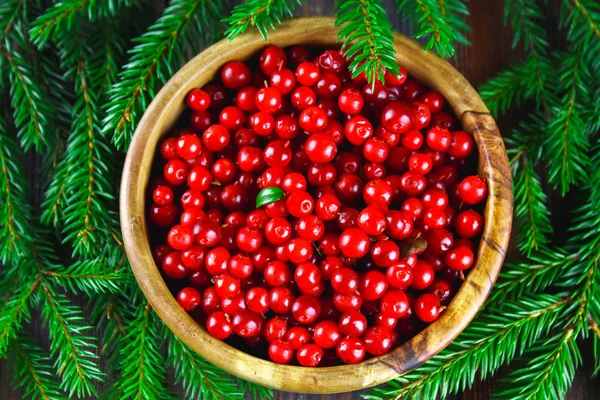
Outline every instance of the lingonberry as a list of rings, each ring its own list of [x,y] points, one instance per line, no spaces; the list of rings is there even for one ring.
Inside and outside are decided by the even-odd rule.
[[[153,192],[152,196],[154,203],[158,206],[167,206],[172,204],[174,200],[174,196],[173,192],[171,188],[167,186],[158,186]]]
[[[292,157],[292,151],[290,142],[286,140],[276,140],[271,142],[265,147],[263,155],[265,161],[269,166],[274,167],[283,167],[287,166],[290,162]]]
[[[237,171],[237,167],[235,163],[231,160],[226,158],[221,158],[223,159],[216,160],[212,166],[211,171],[213,179],[223,185],[226,185],[233,182],[236,176]]]
[[[265,325],[264,336],[266,341],[269,343],[279,339],[285,339],[288,329],[288,323],[286,318],[280,317],[276,317],[267,321]]]
[[[307,328],[300,326],[292,326],[287,332],[285,339],[288,343],[290,343],[295,350],[297,350],[311,341],[311,335]]]
[[[344,313],[339,320],[339,324],[340,332],[344,335],[352,337],[359,337],[363,335],[367,328],[367,320],[365,316],[361,313],[357,311],[353,310]]]
[[[338,198],[331,194],[325,194],[319,198],[316,202],[315,208],[315,212],[318,217],[325,221],[331,221],[335,219],[341,207],[341,203]]]
[[[196,289],[192,287],[185,287],[178,293],[177,297],[177,301],[182,308],[188,313],[194,311],[199,305],[201,300],[201,296],[200,292]]]
[[[275,287],[283,285],[291,281],[291,273],[289,268],[286,263],[281,261],[276,260],[268,263],[264,271],[264,276],[265,280],[271,287]]]
[[[299,264],[303,263],[307,261],[312,257],[313,253],[313,248],[311,244],[308,240],[301,238],[294,238],[287,243],[286,247],[289,260],[295,264]]]
[[[430,129],[427,133],[426,138],[427,144],[429,148],[435,151],[443,152],[447,151],[450,147],[452,142],[452,135],[447,129],[437,126]]]
[[[237,89],[241,88],[250,84],[252,78],[252,74],[249,67],[245,64],[239,61],[231,61],[226,63],[221,70],[221,80],[226,88],[233,89]]]
[[[194,241],[194,236],[192,228],[187,226],[179,225],[175,225],[169,230],[167,237],[167,242],[172,249],[179,250],[185,250],[191,247]]]
[[[259,314],[263,313],[269,309],[269,294],[268,290],[262,287],[254,287],[249,289],[246,293],[245,301],[247,306],[249,310]]]
[[[471,135],[464,131],[456,131],[452,133],[452,141],[450,146],[447,151],[449,155],[456,158],[463,159],[469,156],[473,151],[475,147],[475,143]]]
[[[207,109],[210,105],[210,95],[206,91],[199,89],[193,89],[186,95],[186,102],[188,106],[194,110],[199,111],[203,111]]]
[[[316,96],[313,90],[308,87],[302,86],[295,89],[291,97],[291,103],[294,108],[298,110],[302,111],[308,108],[315,105],[316,101]]]
[[[471,267],[474,261],[474,255],[471,249],[465,246],[458,246],[447,252],[444,259],[446,266],[452,269],[457,270],[463,270],[467,269]]]
[[[306,367],[314,367],[318,366],[321,361],[323,357],[323,349],[316,344],[307,344],[298,349],[296,356],[299,364]]]
[[[413,278],[410,286],[414,289],[419,290],[423,290],[429,287],[433,281],[435,277],[435,272],[432,266],[426,262],[419,259],[413,269]]]
[[[440,278],[436,278],[432,283],[427,290],[428,292],[435,295],[439,299],[441,304],[447,304],[451,297],[453,293],[453,288],[451,284],[446,279]]]
[[[235,102],[238,108],[246,112],[251,113],[258,111],[256,104],[255,99],[257,88],[249,86],[239,90],[236,96]]]
[[[466,238],[472,238],[481,234],[483,227],[483,217],[477,212],[473,210],[465,210],[457,215],[454,222],[454,227],[456,231],[461,237]]]
[[[299,218],[305,216],[309,214],[313,211],[314,207],[314,201],[311,195],[306,192],[302,191],[297,191],[290,194],[287,198],[286,203],[287,209],[292,216]]]
[[[291,172],[284,176],[281,183],[281,188],[287,192],[291,193],[299,191],[306,191],[307,185],[306,178],[302,175],[296,172]]]
[[[251,127],[256,134],[262,136],[268,136],[274,131],[275,123],[274,117],[268,113],[259,111],[251,115],[249,119]]]
[[[230,140],[230,136],[228,130],[222,125],[211,125],[202,135],[202,140],[204,147],[214,152],[222,151],[224,149],[229,145]]]
[[[301,324],[306,325],[311,324],[317,320],[321,311],[321,305],[318,299],[314,297],[306,295],[302,295],[295,300],[292,306],[292,314],[294,319]]]
[[[296,228],[299,237],[307,240],[312,242],[316,242],[322,237],[325,232],[325,225],[321,219],[317,215],[310,214],[302,217],[297,221]]]
[[[364,342],[365,350],[370,354],[375,356],[379,356],[384,354],[388,352],[391,348],[393,344],[394,337],[391,329],[381,326],[373,326],[368,328],[364,335],[361,337]]]
[[[396,263],[400,258],[400,251],[398,245],[392,240],[384,240],[375,242],[371,247],[370,253],[373,261],[377,266],[383,268],[388,267]]]
[[[336,309],[342,313],[350,311],[357,311],[361,308],[363,301],[362,297],[358,293],[354,293],[347,295],[343,295],[339,293],[335,293],[333,297],[333,302]]]
[[[362,179],[355,173],[344,173],[335,181],[334,186],[335,191],[337,196],[341,201],[345,203],[350,204],[354,203],[361,198],[364,188],[364,183]]]
[[[428,126],[430,122],[431,118],[431,113],[427,105],[421,102],[412,102],[411,105],[413,111],[412,120],[411,118],[412,124],[414,129],[418,129],[419,130],[424,128]]]
[[[386,277],[382,272],[376,270],[372,270],[365,273],[362,277],[360,282],[359,291],[365,300],[369,300],[371,301],[379,299],[387,291],[388,287],[388,283]]]
[[[260,56],[259,62],[259,66],[263,73],[267,75],[270,75],[276,71],[285,68],[287,65],[287,57],[283,49],[277,46],[271,45],[265,48],[262,52]]]
[[[441,306],[439,298],[433,294],[429,293],[424,293],[418,297],[415,301],[414,309],[415,313],[420,320],[424,322],[429,323],[434,321],[438,319],[441,311]]]
[[[263,236],[260,231],[246,227],[243,227],[238,230],[236,238],[236,243],[239,249],[243,251],[251,253],[257,250],[262,246],[263,240]]]
[[[395,318],[401,318],[408,314],[409,310],[409,303],[408,298],[404,292],[397,290],[394,289],[386,291],[380,301],[380,309],[383,314],[391,316]]]
[[[381,203],[390,206],[393,193],[393,189],[391,185],[387,182],[383,180],[372,180],[365,185],[363,191],[363,199],[366,204]]]
[[[426,91],[418,97],[419,101],[427,105],[431,113],[436,113],[440,112],[443,108],[445,102],[444,97],[440,94],[436,92],[432,91]]]
[[[383,139],[376,137],[368,139],[364,144],[363,151],[364,157],[368,160],[372,162],[379,163],[383,163],[387,158],[389,154],[389,147],[387,143]]]
[[[265,322],[264,317],[260,315],[247,310],[243,310],[233,316],[232,323],[234,332],[239,336],[243,338],[257,338],[262,334],[264,327]]]
[[[366,354],[366,350],[364,342],[361,339],[353,337],[347,337],[340,340],[336,348],[336,354],[341,361],[348,364],[354,364],[358,363],[363,360]]]
[[[432,170],[433,166],[433,161],[430,155],[419,153],[415,153],[410,156],[408,160],[408,169],[422,175],[427,175]]]
[[[296,69],[296,76],[297,80],[301,85],[306,86],[311,86],[315,85],[318,81],[320,77],[320,72],[319,68],[315,63],[309,62],[302,62]]]
[[[387,279],[390,286],[395,289],[401,290],[405,290],[411,285],[413,278],[413,269],[407,264],[403,262],[399,262],[389,267],[386,272]]]
[[[277,88],[273,87],[266,87],[258,90],[255,96],[255,102],[257,107],[260,111],[265,112],[271,114],[278,110],[282,103],[281,92]]]
[[[304,150],[310,160],[315,163],[329,163],[334,159],[337,153],[337,147],[335,142],[332,137],[325,133],[318,133],[309,136],[305,143]]]
[[[353,116],[345,125],[345,136],[347,141],[356,146],[364,144],[369,138],[373,136],[373,127],[370,121],[366,118],[362,116]]]
[[[465,203],[472,204],[477,204],[484,200],[487,196],[487,185],[485,181],[478,176],[469,176],[464,178],[458,186],[458,193],[460,197]]]
[[[150,210],[150,219],[153,224],[160,227],[167,227],[172,226],[177,217],[178,209],[176,205],[172,204],[171,205],[160,207],[153,205]]]
[[[164,168],[164,177],[170,184],[175,185],[179,185],[183,184],[186,180],[188,172],[188,168],[184,162],[180,160],[177,159],[168,161]]]
[[[352,258],[362,258],[368,253],[371,245],[369,237],[365,232],[358,228],[353,227],[345,230],[340,234],[339,241],[339,248],[343,255]]]
[[[310,106],[304,109],[303,109],[299,116],[298,121],[301,128],[306,131],[310,133],[315,133],[323,131],[326,128],[328,119],[327,114],[323,110],[318,107],[314,106]]]
[[[395,101],[387,104],[383,109],[381,115],[381,122],[385,129],[395,133],[400,134],[407,132],[412,128],[412,117],[413,111],[408,104],[399,101]]]
[[[206,322],[206,326],[209,334],[218,339],[223,340],[227,338],[232,334],[233,330],[233,326],[228,315],[221,311],[216,311],[210,314]]]
[[[368,206],[359,213],[357,220],[357,226],[364,232],[371,236],[376,236],[382,234],[386,228],[386,218],[383,212],[378,208],[374,206]]]
[[[221,311],[222,307],[222,299],[217,295],[215,286],[210,286],[204,290],[202,295],[201,308],[205,315],[209,315],[217,311]]]
[[[424,143],[424,139],[422,133],[417,130],[410,130],[402,135],[401,142],[402,146],[407,149],[415,151],[420,149]]]
[[[358,90],[352,89],[346,89],[339,94],[338,101],[338,105],[341,111],[347,114],[354,115],[359,114],[362,109],[364,104],[364,100],[361,94]]]
[[[270,83],[271,87],[275,88],[279,91],[281,95],[287,94],[293,90],[296,84],[296,78],[294,74],[291,70],[287,69],[281,69],[281,70],[273,72],[270,77]]]
[[[336,322],[328,320],[320,322],[316,324],[314,328],[313,339],[315,343],[319,346],[324,349],[334,348],[342,336],[339,326]]]
[[[271,289],[269,293],[269,301],[270,307],[272,311],[278,314],[287,314],[291,311],[292,307],[295,297],[293,293],[290,289],[283,286],[279,286]]]

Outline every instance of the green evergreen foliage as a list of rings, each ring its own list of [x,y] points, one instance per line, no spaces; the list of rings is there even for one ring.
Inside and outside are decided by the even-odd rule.
[[[101,398],[173,399],[174,395],[165,388],[170,374],[182,385],[186,398],[220,399],[271,398],[273,391],[231,376],[199,357],[163,325],[133,280],[122,245],[116,201],[121,159],[139,120],[157,91],[189,57],[224,34],[231,38],[255,27],[264,37],[306,0],[249,0],[231,9],[218,0],[173,0],[155,21],[150,3],[133,0],[7,0],[0,3],[0,89],[4,95],[0,113],[0,357],[10,359],[13,386],[32,399]],[[505,134],[513,176],[517,242],[523,258],[506,264],[483,310],[452,344],[420,367],[366,394],[369,399],[399,399],[408,395],[445,398],[510,365],[513,371],[493,393],[500,399],[563,398],[583,357],[577,345],[591,339],[596,373],[600,372],[600,205],[600,81],[600,5],[595,0],[562,0],[558,12],[566,45],[555,50],[548,44],[545,3],[532,0],[505,0],[505,22],[514,32],[513,46],[523,46],[526,56],[481,87],[481,94],[495,117],[519,108],[535,110]],[[355,75],[364,72],[371,83],[382,76],[383,68],[397,71],[390,24],[380,0],[338,0],[335,13],[341,29],[338,37]],[[455,43],[467,43],[466,2],[459,0],[397,0],[397,12],[413,21],[415,36],[443,57],[453,57]],[[573,200],[567,241],[558,241],[552,226],[551,188]],[[44,164],[33,171],[46,190],[42,206],[31,202],[32,192],[23,168],[26,152],[39,152]],[[33,315],[40,315],[48,334],[48,346],[35,342],[28,331]],[[85,299],[91,317],[84,319],[84,309],[72,301],[73,293]],[[59,246],[73,257],[60,260],[55,249]],[[97,393],[98,383],[108,379],[109,391]],[[107,370],[100,370],[99,356],[108,361]]]

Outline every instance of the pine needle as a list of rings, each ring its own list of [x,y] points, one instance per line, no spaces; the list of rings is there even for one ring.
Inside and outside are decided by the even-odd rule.
[[[51,361],[47,354],[38,346],[33,341],[27,332],[19,332],[19,340],[12,341],[10,358],[8,363],[12,368],[13,377],[12,384],[15,389],[22,388],[24,392],[24,397],[34,400],[66,400],[67,398],[60,390],[59,385],[56,379],[56,375],[52,369]]]
[[[342,43],[342,50],[345,56],[350,62],[349,68],[354,78],[364,72],[368,82],[374,85],[377,80],[384,82],[384,71],[387,70],[395,74],[399,74],[399,68],[396,61],[392,35],[393,29],[387,17],[385,9],[379,0],[339,0],[336,6],[335,12],[337,16],[336,25],[342,25],[338,35],[338,41]]]
[[[225,33],[228,38],[232,39],[244,32],[250,27],[256,27],[266,41],[269,28],[275,29],[275,24],[279,24],[285,17],[293,17],[294,8],[298,5],[302,5],[307,0],[249,0],[238,5],[232,10],[231,15],[221,21],[229,25]]]
[[[118,80],[109,91],[109,101],[105,107],[106,115],[102,124],[102,133],[110,138],[118,149],[127,149],[137,123],[150,100],[155,94],[158,86],[165,83],[187,57],[185,53],[186,47],[186,41],[180,39],[185,36],[190,24],[199,30],[202,37],[210,36],[208,26],[213,26],[219,19],[219,11],[221,7],[221,2],[216,0],[174,0],[164,12],[162,17],[151,26],[146,33],[136,40],[137,45],[130,51],[131,57],[118,76]]]

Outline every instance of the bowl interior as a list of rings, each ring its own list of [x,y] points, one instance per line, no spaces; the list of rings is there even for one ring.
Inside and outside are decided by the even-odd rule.
[[[418,43],[398,33],[394,34],[397,58],[408,73],[445,97],[466,131],[474,136],[479,150],[478,173],[488,181],[489,195],[484,211],[485,225],[477,256],[476,264],[442,316],[413,338],[386,355],[366,360],[358,364],[321,368],[309,368],[281,365],[249,355],[212,337],[185,312],[179,306],[169,290],[153,260],[147,233],[145,195],[157,143],[175,123],[185,108],[185,96],[190,89],[203,86],[213,78],[226,61],[246,59],[268,44],[276,44],[282,47],[298,44],[335,47],[337,30],[332,17],[309,17],[286,21],[271,33],[267,42],[256,32],[246,33],[232,41],[222,40],[192,59],[163,87],[144,114],[131,143],[124,168],[121,190],[121,222],[126,251],[138,283],[154,309],[171,330],[195,351],[212,363],[239,377],[265,386],[288,391],[310,393],[336,393],[362,389],[382,383],[421,364],[449,344],[464,328],[481,308],[500,270],[510,234],[512,215],[511,176],[503,143],[494,120],[472,86],[451,65],[429,52],[424,52]]]

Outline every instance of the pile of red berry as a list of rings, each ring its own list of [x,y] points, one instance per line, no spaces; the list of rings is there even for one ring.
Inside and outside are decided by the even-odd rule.
[[[474,262],[475,241],[484,229],[481,208],[487,195],[487,184],[474,173],[475,142],[444,109],[444,98],[413,79],[385,72],[385,83],[368,84],[363,75],[351,79],[344,56],[337,50],[326,50],[315,57],[306,47],[281,48],[269,45],[254,62],[229,61],[222,67],[219,81],[191,91],[187,97],[188,109],[179,126],[160,144],[156,162],[156,177],[149,187],[151,232],[155,259],[182,308],[188,312],[214,336],[248,352],[282,363],[297,363],[308,367],[360,362],[366,355],[381,356],[438,318]]]

